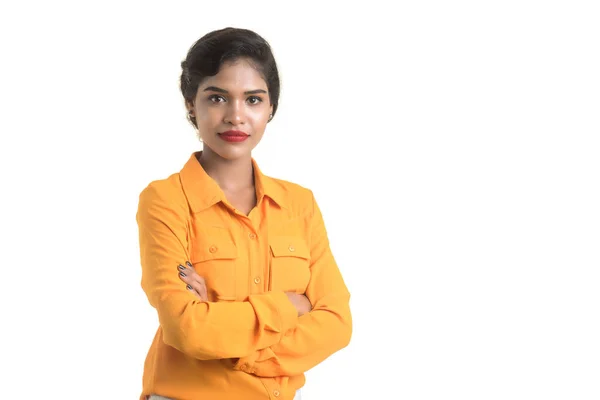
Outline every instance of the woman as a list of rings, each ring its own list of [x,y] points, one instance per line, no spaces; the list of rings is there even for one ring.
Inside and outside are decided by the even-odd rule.
[[[251,154],[277,110],[279,95],[279,80],[277,67],[268,43],[250,30],[227,28],[206,34],[192,46],[182,64],[181,88],[190,119],[203,143],[202,151],[194,152],[180,172],[149,184],[140,195],[137,217],[139,229],[143,288],[151,305],[157,310],[160,324],[146,359],[141,399],[292,399],[305,382],[304,373],[350,343],[352,326],[348,291],[331,252],[322,216],[311,191],[295,184],[262,175]]]

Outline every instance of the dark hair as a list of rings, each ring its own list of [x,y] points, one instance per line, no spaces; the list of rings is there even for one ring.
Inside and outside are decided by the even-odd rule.
[[[199,39],[189,50],[185,60],[181,63],[182,71],[180,82],[180,88],[186,103],[193,104],[200,83],[207,77],[216,75],[224,62],[232,62],[242,58],[250,59],[267,84],[270,100],[273,107],[273,117],[277,110],[280,91],[280,81],[277,66],[270,46],[266,40],[256,33],[250,30],[229,27],[223,29],[210,32]],[[197,127],[195,118],[191,116],[190,120],[195,127]]]

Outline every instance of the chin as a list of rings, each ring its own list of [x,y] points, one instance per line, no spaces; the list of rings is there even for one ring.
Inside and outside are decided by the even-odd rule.
[[[242,158],[247,158],[251,156],[251,150],[253,149],[248,146],[233,145],[225,144],[226,145],[214,146],[209,146],[212,151],[220,157],[227,160],[232,161]]]

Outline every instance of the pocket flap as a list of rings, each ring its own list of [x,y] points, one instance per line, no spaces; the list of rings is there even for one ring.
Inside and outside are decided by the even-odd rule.
[[[274,257],[298,257],[308,259],[310,258],[310,252],[303,238],[296,236],[277,236],[269,239],[269,245]]]
[[[208,242],[198,246],[194,249],[193,254],[194,260],[191,262],[201,262],[218,259],[237,259],[237,249],[234,243],[230,242],[225,242],[221,241],[218,243],[212,243]]]

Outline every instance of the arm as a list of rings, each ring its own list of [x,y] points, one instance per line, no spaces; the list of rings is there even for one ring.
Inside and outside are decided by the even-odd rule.
[[[280,341],[242,358],[235,364],[234,369],[241,370],[262,377],[291,376],[302,374],[315,366],[337,351],[348,345],[352,330],[352,322],[349,301],[350,296],[330,249],[324,222],[318,206],[313,197],[313,212],[311,220],[310,246],[311,258],[311,278],[305,294],[313,305],[313,310],[299,318],[297,326],[288,330]]]
[[[296,310],[283,292],[274,292],[251,296],[246,302],[222,303],[199,301],[194,296],[178,278],[177,266],[188,258],[187,204],[182,195],[172,191],[158,190],[151,185],[141,193],[137,215],[142,271],[142,286],[152,306],[156,308],[165,343],[190,356],[203,360],[239,357],[279,342],[285,332],[295,326],[298,319]]]

